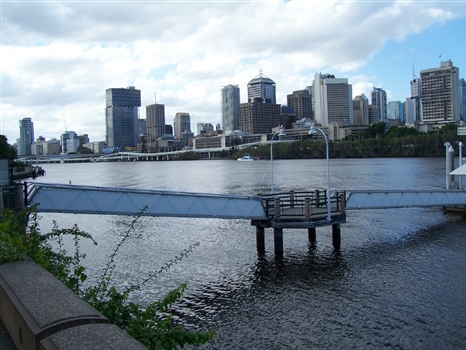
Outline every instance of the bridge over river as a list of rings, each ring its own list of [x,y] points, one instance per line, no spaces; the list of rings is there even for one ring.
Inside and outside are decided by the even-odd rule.
[[[333,191],[328,199],[325,191],[279,193],[253,196],[226,194],[215,194],[151,190],[127,188],[84,186],[42,183],[24,183],[25,205],[37,205],[37,211],[42,212],[111,215],[136,215],[166,217],[214,218],[223,219],[244,219],[251,220],[251,225],[256,226],[256,241],[258,252],[265,250],[265,228],[274,228],[275,255],[283,255],[283,228],[298,228],[307,229],[310,241],[316,241],[316,228],[331,225],[334,249],[340,249],[341,239],[340,224],[346,223],[346,210],[377,209],[412,207],[461,207],[466,205],[466,190],[422,190],[418,191],[398,190],[353,191],[349,190]]]

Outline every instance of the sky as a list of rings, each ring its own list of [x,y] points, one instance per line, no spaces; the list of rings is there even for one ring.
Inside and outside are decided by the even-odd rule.
[[[198,123],[221,124],[220,87],[230,84],[239,85],[242,102],[247,102],[247,83],[261,72],[276,83],[277,103],[286,105],[286,95],[311,85],[316,73],[331,73],[337,78],[348,78],[355,96],[363,93],[369,98],[373,86],[386,89],[389,101],[401,101],[410,96],[410,80],[422,70],[439,67],[441,61],[451,60],[460,71],[460,77],[466,78],[466,1],[323,1],[319,0],[263,1],[197,1],[149,1],[85,1],[16,1],[0,0],[0,103],[0,132],[13,144],[19,136],[19,120],[30,116],[34,124],[35,137],[58,138],[66,130],[88,135],[91,141],[105,141],[105,89],[134,86],[141,91],[140,117],[145,119],[145,106],[157,102],[165,105],[166,124],[172,124],[176,112],[188,112],[191,116],[191,129],[196,133]]]

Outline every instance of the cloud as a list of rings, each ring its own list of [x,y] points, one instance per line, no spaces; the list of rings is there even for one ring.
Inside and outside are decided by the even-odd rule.
[[[387,41],[401,41],[413,33],[419,33],[435,23],[444,23],[465,14],[465,4],[450,2],[325,2],[292,0],[287,2],[210,2],[206,1],[162,2],[121,2],[105,1],[3,3],[2,90],[2,131],[12,141],[19,135],[18,120],[30,116],[35,124],[36,134],[47,138],[58,137],[64,130],[64,125],[58,121],[65,114],[68,129],[88,133],[92,140],[102,140],[105,133],[105,92],[107,88],[133,85],[142,91],[142,106],[153,103],[155,99],[166,106],[166,122],[171,123],[176,112],[190,112],[193,116],[192,125],[201,122],[220,123],[220,88],[228,84],[239,84],[242,101],[246,100],[246,84],[261,70],[276,82],[278,103],[286,104],[286,95],[311,84],[315,72],[331,72],[340,77],[365,76],[356,71],[368,63],[384,46]],[[352,92],[366,92],[373,81],[373,76],[355,82]],[[145,108],[141,107],[141,117],[145,117]]]

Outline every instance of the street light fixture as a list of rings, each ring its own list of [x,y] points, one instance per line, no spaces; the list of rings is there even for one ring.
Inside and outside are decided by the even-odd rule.
[[[329,160],[329,150],[328,139],[324,131],[323,130],[312,125],[308,133],[308,134],[313,135],[317,133],[317,131],[320,131],[324,137],[326,144],[326,151],[327,171],[327,222],[331,222],[331,208],[330,187],[330,181]]]
[[[274,185],[273,172],[274,174],[273,167],[273,149],[272,144],[273,146],[273,140],[276,135],[280,136],[284,136],[286,135],[284,131],[283,126],[281,126],[279,131],[273,134],[270,144],[270,150],[271,168],[271,194],[274,194]]]

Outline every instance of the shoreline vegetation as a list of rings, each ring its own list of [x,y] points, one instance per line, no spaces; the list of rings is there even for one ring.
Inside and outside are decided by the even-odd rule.
[[[329,158],[375,158],[426,157],[444,157],[446,153],[445,142],[451,143],[455,151],[455,156],[459,154],[458,142],[466,143],[466,136],[457,136],[457,124],[451,123],[436,131],[426,133],[420,132],[413,128],[400,127],[394,126],[387,130],[386,123],[377,123],[358,133],[353,134],[340,141],[329,141]],[[313,138],[289,141],[273,141],[273,153],[274,159],[326,159],[326,145],[321,136]],[[207,159],[228,159],[235,160],[248,153],[260,159],[270,159],[270,142],[263,145],[239,149],[237,146],[228,151],[219,152],[218,157]],[[202,160],[206,159],[191,151],[182,153],[174,160]]]
[[[350,135],[343,141],[329,141],[329,158],[354,158],[417,157],[438,157],[445,156],[446,151],[445,142],[451,143],[455,150],[455,155],[459,154],[458,142],[466,143],[466,136],[457,136],[457,124],[448,124],[436,131],[427,133],[420,132],[413,128],[397,127],[386,128],[385,122],[372,125],[362,132]],[[273,153],[274,159],[326,159],[326,145],[322,138],[317,138],[289,142],[285,141],[273,143]],[[270,144],[254,147],[248,147],[240,150],[236,149],[220,154],[225,158],[236,159],[247,152],[261,159],[270,159]]]

